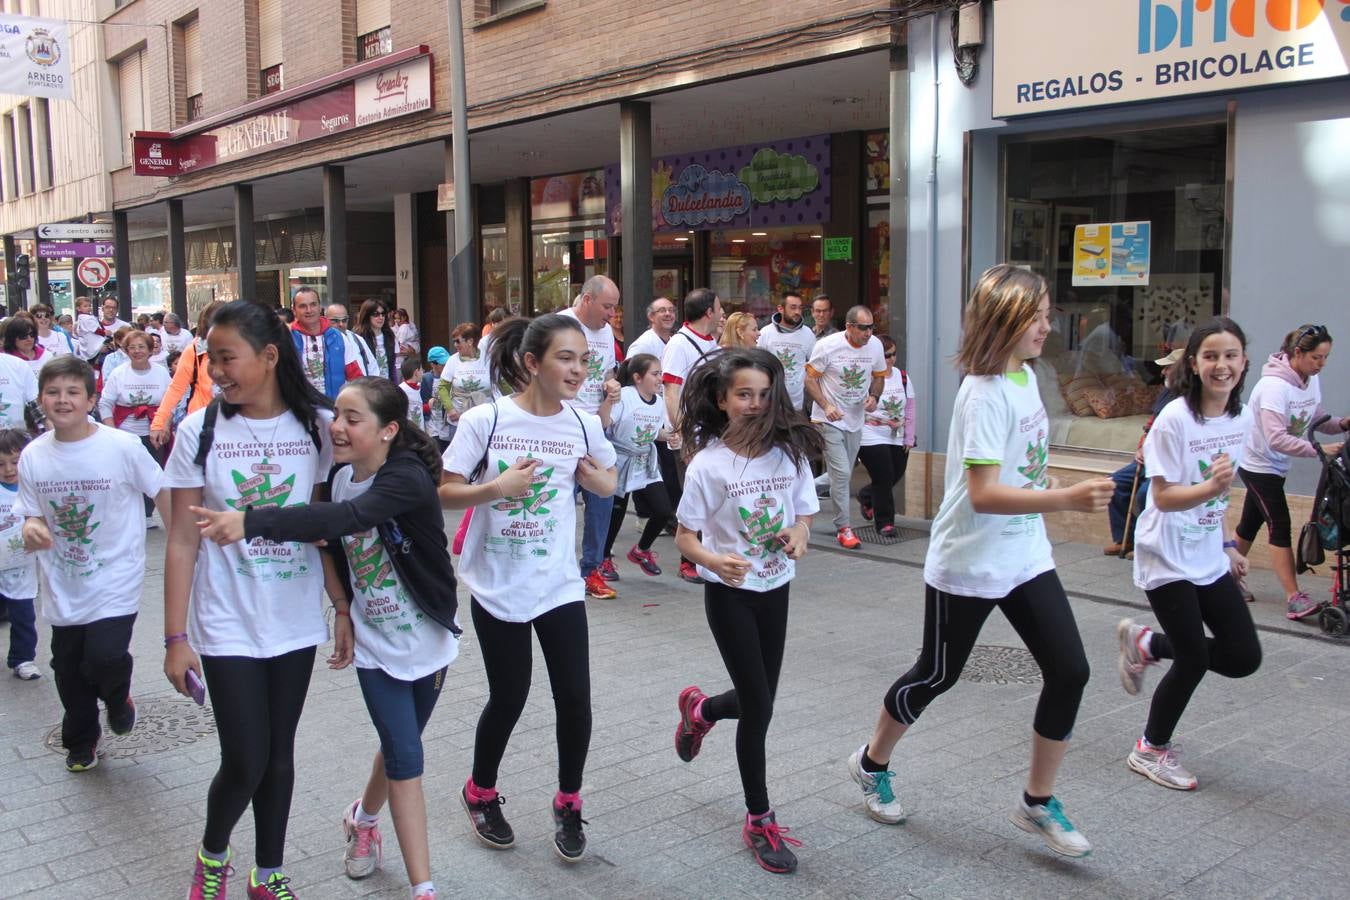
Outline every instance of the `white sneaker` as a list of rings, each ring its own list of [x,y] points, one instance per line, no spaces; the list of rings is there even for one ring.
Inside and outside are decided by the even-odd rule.
[[[1010,817],[1011,822],[1027,832],[1040,835],[1049,849],[1066,857],[1081,858],[1089,856],[1092,848],[1087,840],[1066,817],[1059,801],[1052,796],[1045,805],[1028,806],[1023,799],[1019,799]]]
[[[1127,760],[1128,767],[1158,784],[1171,789],[1189,791],[1197,789],[1199,781],[1179,764],[1180,743],[1174,742],[1162,747],[1154,747],[1147,745],[1141,737],[1136,743]]]
[[[356,822],[356,812],[360,802],[359,799],[349,806],[343,818],[343,829],[346,846],[344,854],[344,867],[349,878],[360,879],[369,876],[379,868],[382,862],[382,838],[376,823],[363,824]]]
[[[1145,657],[1140,648],[1141,639],[1152,630],[1147,627],[1138,625],[1131,619],[1127,618],[1119,621],[1116,628],[1119,646],[1119,656],[1118,669],[1122,685],[1126,693],[1132,696],[1138,694],[1142,688],[1146,667],[1156,661]]]
[[[862,759],[866,749],[865,745],[857,750],[848,760],[848,771],[853,780],[861,786],[867,813],[873,820],[886,824],[899,824],[904,822],[906,817],[900,802],[894,795],[891,783],[894,773],[889,771],[879,772],[868,772],[862,768]]]
[[[42,678],[42,673],[39,667],[32,661],[24,661],[17,664],[13,669],[13,673],[14,677],[27,681],[36,680]]]

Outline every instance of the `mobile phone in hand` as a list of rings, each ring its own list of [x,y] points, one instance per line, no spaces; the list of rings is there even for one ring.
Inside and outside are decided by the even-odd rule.
[[[206,689],[204,683],[194,670],[189,668],[186,672],[185,681],[191,699],[199,706],[203,706],[205,701],[206,693]]]

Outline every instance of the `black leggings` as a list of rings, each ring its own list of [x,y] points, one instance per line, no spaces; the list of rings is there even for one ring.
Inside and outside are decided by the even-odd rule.
[[[140,440],[142,444],[162,470],[167,459],[166,448],[155,447],[148,436],[140,436]],[[147,519],[152,515],[155,509],[154,498],[147,496],[143,498],[146,515]],[[166,529],[168,523],[165,523]]]
[[[489,697],[478,722],[474,747],[472,777],[474,784],[483,789],[496,787],[498,768],[513,729],[523,710],[531,687],[532,666],[531,628],[538,635],[554,697],[560,790],[565,793],[580,792],[591,733],[592,721],[590,694],[588,631],[584,600],[569,603],[546,612],[530,622],[508,622],[495,618],[474,599],[471,605],[472,617],[489,684]]]
[[[1235,531],[1239,538],[1250,543],[1256,539],[1262,524],[1269,524],[1269,543],[1271,547],[1289,549],[1292,545],[1291,519],[1285,492],[1285,477],[1276,475],[1249,472],[1239,467],[1238,472],[1246,491],[1241,517]]]
[[[608,533],[604,549],[604,558],[612,556],[613,548],[625,517],[630,497],[640,498],[648,517],[638,543],[639,550],[648,551],[672,518],[673,510],[664,482],[659,480],[625,495],[615,495]]]
[[[1020,585],[1001,600],[966,597],[943,592],[926,586],[923,647],[914,666],[892,685],[882,702],[888,714],[897,721],[911,726],[934,698],[955,685],[985,621],[994,608],[1001,610],[1038,663],[1044,681],[1033,722],[1035,733],[1048,740],[1067,740],[1071,734],[1083,692],[1090,672],[1074,616],[1056,572],[1052,569]]]
[[[874,507],[874,521],[878,527],[894,523],[895,515],[894,486],[903,479],[907,467],[908,448],[897,445],[883,444],[859,447],[859,458],[871,478],[871,482],[859,491],[859,500],[862,505]]]
[[[316,647],[308,647],[270,658],[203,656],[201,660],[212,703],[221,751],[221,764],[208,790],[206,822],[202,845],[209,854],[225,854],[233,827],[252,802],[255,826],[255,865],[267,868],[281,868],[294,783],[294,742],[313,668]]]
[[[770,810],[766,781],[765,745],[784,653],[788,612],[788,584],[763,594],[709,582],[705,586],[705,611],[708,623],[734,688],[707,699],[702,708],[702,716],[710,722],[737,718],[736,753],[748,812],[758,816]]]
[[[1171,741],[1175,728],[1193,693],[1208,670],[1233,679],[1253,674],[1261,663],[1262,651],[1250,613],[1231,575],[1226,573],[1210,585],[1198,586],[1186,581],[1172,582],[1145,592],[1163,632],[1152,635],[1149,654],[1158,659],[1172,659],[1173,663],[1156,688],[1150,708],[1144,736],[1153,746],[1162,746]],[[1215,637],[1206,638],[1206,625]]]

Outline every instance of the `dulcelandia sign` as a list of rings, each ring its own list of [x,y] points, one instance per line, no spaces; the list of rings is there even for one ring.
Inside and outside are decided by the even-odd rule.
[[[1146,100],[1281,85],[1350,75],[1350,0],[1093,0],[1084,3],[1055,0],[999,0],[995,1],[993,115],[1000,118]]]

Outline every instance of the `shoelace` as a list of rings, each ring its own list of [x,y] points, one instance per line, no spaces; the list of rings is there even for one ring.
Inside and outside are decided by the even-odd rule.
[[[264,885],[270,892],[272,897],[276,900],[298,900],[289,887],[290,878],[286,876],[278,874],[274,874]]]
[[[890,803],[894,802],[895,798],[891,784],[891,779],[895,777],[895,773],[890,771],[881,771],[883,772],[868,773],[873,777],[875,789],[878,797],[883,803]]]
[[[775,851],[781,849],[784,843],[800,847],[803,842],[788,835],[790,828],[778,825],[774,820],[760,825],[751,825],[751,832],[762,835],[768,842],[771,848]]]
[[[562,820],[562,826],[564,830],[574,830],[579,831],[581,826],[590,824],[589,821],[582,818],[579,810],[575,808],[569,803],[561,807],[554,807]]]
[[[1061,805],[1057,798],[1051,797],[1045,805],[1047,816],[1055,821],[1064,832],[1072,832],[1076,830],[1072,823],[1068,820],[1062,809]]]
[[[233,867],[227,863],[219,865],[209,865],[202,861],[192,886],[202,888],[204,899],[211,900],[219,895],[223,881],[234,873]]]
[[[1153,748],[1163,750],[1163,753],[1159,760],[1161,765],[1169,769],[1179,767],[1179,755],[1181,748],[1181,742],[1176,741],[1169,744],[1164,748]]]
[[[367,825],[362,825],[358,824],[355,828],[356,843],[355,856],[369,856],[376,828],[374,822]]]

